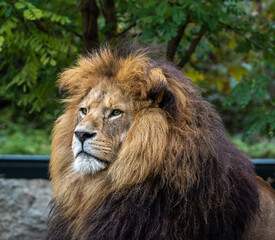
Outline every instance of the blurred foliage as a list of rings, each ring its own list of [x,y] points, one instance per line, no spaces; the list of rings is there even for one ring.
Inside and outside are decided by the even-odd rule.
[[[45,110],[51,114],[58,104],[54,100],[58,92],[55,85],[57,75],[61,68],[67,67],[74,62],[80,47],[80,41],[74,41],[78,37],[75,33],[75,25],[80,25],[79,15],[75,10],[75,5],[74,1],[27,1],[22,0],[18,1],[0,1],[0,60],[1,79],[0,90],[0,97],[16,106],[26,107],[29,112]]]
[[[254,158],[275,158],[275,139],[267,139],[262,137],[246,139],[245,141],[235,136],[230,138],[233,143],[240,149],[246,153],[247,153],[249,157]]]
[[[203,94],[209,101],[213,103],[222,116],[226,127],[230,134],[240,134],[245,138],[250,138],[257,133],[269,137],[273,137],[275,130],[275,86],[274,82],[275,70],[274,62],[275,50],[275,24],[275,1],[271,0],[161,0],[62,0],[58,1],[18,0],[0,0],[0,69],[1,73],[0,92],[0,103],[7,111],[14,125],[30,126],[32,130],[22,129],[22,134],[30,134],[35,132],[35,128],[42,129],[52,125],[53,120],[61,113],[60,105],[57,100],[61,97],[55,83],[58,75],[63,69],[72,65],[80,54],[86,49],[84,38],[88,36],[95,45],[107,41],[114,41],[127,35],[131,38],[137,38],[144,42],[159,46],[168,60],[172,61],[203,89]],[[0,130],[3,135],[18,138],[15,134],[19,130],[10,123],[5,128]],[[89,29],[90,25],[84,24],[84,14],[88,12],[96,21],[96,28]],[[44,136],[42,132],[37,132],[40,137]],[[24,119],[24,123],[19,119]]]
[[[48,134],[43,130],[33,129],[35,130],[29,129],[23,132],[19,131],[22,129],[18,129],[14,132],[10,133],[10,135],[8,135],[0,137],[0,142],[1,146],[0,150],[0,154],[16,154],[39,155],[50,155],[50,141],[49,134]]]
[[[51,124],[47,128],[39,129],[39,124],[34,122],[27,121],[23,116],[19,117],[15,124],[12,118],[12,112],[6,109],[0,111],[0,143],[1,147],[0,150],[0,154],[33,154],[50,155],[50,134],[52,126]]]

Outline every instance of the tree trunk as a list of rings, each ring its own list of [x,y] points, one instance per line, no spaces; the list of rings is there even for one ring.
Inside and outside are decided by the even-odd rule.
[[[177,50],[177,48],[183,35],[186,28],[188,24],[188,20],[186,20],[185,24],[181,27],[179,29],[177,35],[170,40],[169,41],[167,47],[166,56],[167,60],[172,61],[173,63],[175,55]]]
[[[189,60],[192,54],[195,50],[196,48],[203,36],[206,31],[206,27],[204,26],[202,26],[196,37],[192,42],[184,57],[177,66],[182,69]]]
[[[88,52],[92,50],[93,48],[97,48],[99,46],[98,31],[97,19],[99,15],[99,10],[95,0],[88,0],[90,1],[85,1],[81,6],[82,23],[83,35],[83,48],[84,52]]]
[[[105,24],[107,27],[107,29],[105,33],[106,40],[109,41],[116,36],[117,32],[117,21],[115,9],[115,4],[114,0],[103,0],[102,3],[102,11],[105,18]]]

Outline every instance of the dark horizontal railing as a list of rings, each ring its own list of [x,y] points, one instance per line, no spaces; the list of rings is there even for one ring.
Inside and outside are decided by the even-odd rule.
[[[50,156],[38,155],[0,155],[0,176],[7,178],[25,178],[29,179],[40,178],[48,179],[49,177],[48,171],[48,167]],[[255,165],[256,170],[257,174],[266,180],[269,180],[275,189],[275,159],[252,159],[252,161]]]
[[[0,155],[0,175],[5,178],[24,178],[31,179],[40,178],[47,179],[49,178],[48,169],[49,162],[50,158],[50,156],[40,155]]]

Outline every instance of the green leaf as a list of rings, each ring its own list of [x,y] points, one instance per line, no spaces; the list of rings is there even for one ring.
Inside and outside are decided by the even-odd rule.
[[[30,20],[35,20],[39,19],[43,17],[43,14],[41,10],[34,8],[32,9],[28,9],[23,11],[23,15],[25,19]]]
[[[270,83],[270,79],[269,76],[265,75],[259,75],[255,77],[257,78],[256,79],[253,83],[253,87],[256,99],[263,99],[266,95],[267,97],[267,92],[268,84]]]
[[[156,8],[156,15],[161,16],[159,17],[164,17],[164,15],[167,11],[169,6],[167,3],[167,0],[161,0],[157,7]]]
[[[156,4],[156,1],[154,0],[146,0],[145,2],[144,0],[143,6],[144,8],[148,8]]]
[[[55,66],[56,66],[56,62],[53,58],[52,60],[51,58],[50,65]]]
[[[15,8],[20,10],[21,9],[25,8],[26,6],[25,2],[21,1],[19,1],[14,4]]]
[[[245,108],[249,102],[252,98],[252,96],[250,92],[250,86],[249,81],[245,80],[242,81],[234,87],[230,94],[227,96],[224,102],[225,107],[226,106],[229,106],[233,104],[234,103],[238,103],[238,104],[241,108]]]
[[[49,62],[50,58],[48,57],[47,57],[42,61],[43,65],[45,65]]]
[[[10,17],[11,14],[13,9],[12,8],[11,6],[10,9],[9,7],[7,11],[6,9],[5,15],[6,17]]]
[[[185,22],[186,20],[186,13],[180,8],[176,7],[172,7],[171,12],[172,20],[178,25],[179,25]]]

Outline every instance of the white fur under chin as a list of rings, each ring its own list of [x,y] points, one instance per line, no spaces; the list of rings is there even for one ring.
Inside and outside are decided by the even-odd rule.
[[[93,175],[102,170],[105,169],[105,165],[94,158],[88,155],[84,154],[81,154],[77,157],[76,157],[73,163],[73,169],[78,172],[85,174],[91,174]]]

